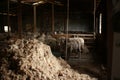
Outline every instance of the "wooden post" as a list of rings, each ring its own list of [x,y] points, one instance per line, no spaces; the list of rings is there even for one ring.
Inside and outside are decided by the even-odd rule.
[[[10,35],[10,17],[9,13],[10,1],[8,0],[7,3],[8,4],[7,8],[8,6],[7,10],[8,8],[7,15],[7,19],[8,31],[8,35]]]
[[[112,21],[112,0],[106,0],[107,16],[107,43],[106,41],[107,45],[107,60],[108,72],[109,70],[108,74],[109,78],[110,78],[111,74],[112,66],[112,62],[113,48],[113,34]],[[108,79],[108,80],[112,80],[110,79]]]
[[[95,40],[96,32],[96,0],[94,0],[94,14],[93,12],[94,16],[94,38]]]
[[[52,33],[54,33],[54,4],[52,4]]]
[[[36,5],[34,5],[33,8],[34,12],[33,10],[34,14],[34,30],[33,28],[34,32],[33,30],[34,34],[36,31]]]
[[[67,0],[67,17],[66,30],[66,51],[65,58],[67,61],[68,57],[68,50],[67,52],[68,45],[67,47],[68,39],[68,33],[69,21],[69,0]]]
[[[22,7],[20,2],[19,0],[18,10],[17,14],[18,12],[18,29],[19,37],[22,38]]]

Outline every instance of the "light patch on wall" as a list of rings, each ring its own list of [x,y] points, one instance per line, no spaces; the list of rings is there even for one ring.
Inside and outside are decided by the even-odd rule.
[[[4,31],[6,32],[10,32],[11,31],[11,27],[7,26],[4,26]]]
[[[102,13],[100,13],[99,24],[99,32],[101,35],[102,31]]]

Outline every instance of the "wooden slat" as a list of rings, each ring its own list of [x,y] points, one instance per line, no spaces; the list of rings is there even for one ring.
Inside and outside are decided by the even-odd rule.
[[[93,39],[94,38],[94,34],[68,34],[68,38],[73,37],[81,37],[85,39]],[[65,34],[57,34],[55,35],[52,36],[56,38],[63,37],[67,37],[67,35]]]

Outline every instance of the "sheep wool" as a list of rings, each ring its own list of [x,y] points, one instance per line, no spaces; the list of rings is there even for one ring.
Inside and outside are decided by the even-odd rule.
[[[36,39],[28,39],[30,40],[24,39],[18,39],[14,40],[10,40],[6,42],[5,41],[6,47],[2,47],[0,57],[0,79],[3,80],[97,80],[97,78],[91,77],[89,75],[85,74],[80,74],[76,71],[71,68],[69,64],[67,64],[67,62],[60,58],[57,58],[53,55],[52,54],[50,46],[44,44],[38,40]]]

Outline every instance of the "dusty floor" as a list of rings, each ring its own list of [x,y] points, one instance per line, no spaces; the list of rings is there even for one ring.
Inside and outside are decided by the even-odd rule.
[[[107,80],[107,70],[104,66],[104,65],[96,63],[92,61],[84,61],[80,60],[82,61],[78,60],[69,60],[68,62],[74,70],[78,71],[80,73],[89,74],[91,76],[96,77],[100,80]]]
[[[72,68],[73,69],[79,72],[79,73],[88,74],[91,76],[96,77],[100,80],[108,80],[107,75],[107,68],[106,68],[104,64],[103,66],[103,64],[98,62],[97,64],[97,61],[95,61],[92,55],[93,54],[88,54],[86,55],[82,55],[81,59],[80,59],[76,57],[72,58],[74,57],[72,57],[68,60],[67,61],[70,65]],[[55,56],[60,57],[60,54],[58,53],[54,53]]]

